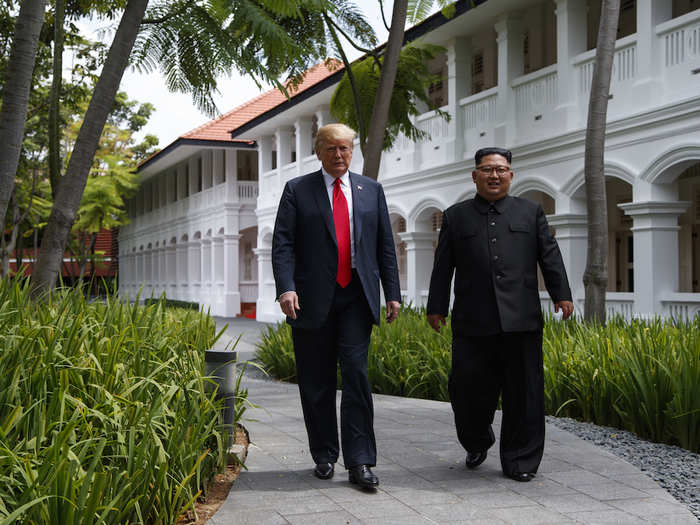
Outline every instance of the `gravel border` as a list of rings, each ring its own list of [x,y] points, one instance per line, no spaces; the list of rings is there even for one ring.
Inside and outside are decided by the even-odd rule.
[[[644,472],[680,502],[686,505],[693,514],[700,520],[700,454],[694,453],[679,447],[646,441],[630,432],[565,418],[547,416],[545,421],[605,449],[635,466]]]

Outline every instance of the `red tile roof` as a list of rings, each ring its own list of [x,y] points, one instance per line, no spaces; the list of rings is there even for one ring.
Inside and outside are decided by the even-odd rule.
[[[179,138],[190,139],[236,142],[249,142],[249,141],[231,138],[232,131],[288,100],[287,98],[279,89],[275,88],[256,97],[213,120],[206,123],[180,136]],[[288,88],[289,93],[291,98],[308,89],[344,67],[341,62],[334,60],[329,60],[325,63],[319,63],[306,72],[303,80],[296,89]]]

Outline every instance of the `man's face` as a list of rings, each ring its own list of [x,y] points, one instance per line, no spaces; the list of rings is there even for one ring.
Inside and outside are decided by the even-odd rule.
[[[507,195],[513,178],[513,173],[506,158],[497,154],[493,154],[482,157],[481,161],[472,174],[473,180],[476,185],[478,194],[483,198],[492,202],[500,199]]]
[[[342,176],[349,168],[352,157],[353,145],[349,140],[335,139],[331,139],[320,144],[320,149],[316,152],[317,156],[326,172],[336,178]]]

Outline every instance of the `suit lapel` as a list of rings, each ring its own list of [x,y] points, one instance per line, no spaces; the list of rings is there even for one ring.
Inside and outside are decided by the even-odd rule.
[[[360,242],[362,231],[362,224],[361,217],[364,215],[360,212],[365,209],[364,202],[364,195],[367,193],[362,191],[362,186],[357,183],[357,176],[353,173],[349,173],[349,178],[353,202],[354,241],[357,246]]]
[[[322,172],[319,170],[312,185],[314,197],[325,224],[334,242],[337,243],[332,213],[324,178]]]

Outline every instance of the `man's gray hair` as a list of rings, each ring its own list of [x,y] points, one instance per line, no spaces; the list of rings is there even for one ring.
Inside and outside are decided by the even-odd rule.
[[[324,143],[334,140],[348,140],[352,148],[352,146],[356,133],[353,129],[346,125],[341,123],[333,123],[322,126],[317,132],[314,144],[314,151],[318,153]]]

